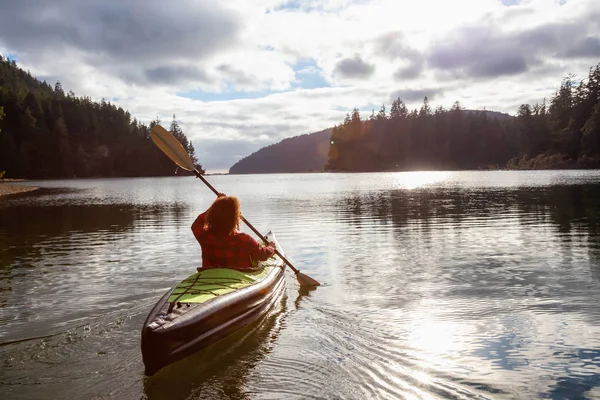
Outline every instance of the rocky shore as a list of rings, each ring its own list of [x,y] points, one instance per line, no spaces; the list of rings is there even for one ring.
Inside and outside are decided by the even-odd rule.
[[[15,181],[0,181],[0,198],[9,195],[28,192],[39,189],[37,187],[17,184]]]

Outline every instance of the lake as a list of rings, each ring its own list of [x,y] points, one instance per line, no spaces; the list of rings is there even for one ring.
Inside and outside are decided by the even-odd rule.
[[[5,399],[58,399],[93,398],[146,399],[447,399],[600,398],[600,171],[470,171],[343,174],[304,174],[207,176],[217,190],[240,197],[243,215],[261,232],[273,231],[293,265],[323,284],[315,290],[300,290],[292,273],[288,273],[285,297],[264,319],[147,379],[143,374],[139,335],[147,313],[163,293],[200,266],[201,251],[190,230],[191,223],[215,198],[211,191],[194,177],[78,180],[27,182],[42,189],[30,194],[0,199],[0,398]]]

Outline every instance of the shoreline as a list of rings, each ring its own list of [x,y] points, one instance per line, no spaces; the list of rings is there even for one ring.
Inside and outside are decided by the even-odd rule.
[[[34,186],[20,185],[13,183],[18,180],[0,180],[0,198],[12,195],[25,193],[34,191],[40,189]],[[18,181],[23,181],[22,179]]]

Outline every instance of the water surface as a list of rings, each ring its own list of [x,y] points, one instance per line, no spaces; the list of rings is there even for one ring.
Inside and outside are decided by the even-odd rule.
[[[218,190],[240,197],[243,215],[260,231],[274,230],[291,263],[324,284],[315,291],[300,291],[291,273],[285,298],[264,320],[146,379],[139,349],[140,330],[145,317],[162,293],[192,272],[200,263],[200,249],[189,229],[194,217],[208,206],[215,196],[193,177],[28,182],[43,189],[36,193],[0,199],[0,392],[3,398],[261,399],[544,398],[600,398],[600,171],[487,172],[443,172],[213,176],[207,178]]]

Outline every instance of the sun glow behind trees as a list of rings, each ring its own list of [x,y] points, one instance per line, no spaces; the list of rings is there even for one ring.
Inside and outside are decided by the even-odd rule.
[[[373,111],[369,119],[362,119],[359,110],[355,108],[346,118],[343,123],[333,128],[326,170],[335,171],[430,170],[520,168],[533,169],[556,168],[587,168],[600,167],[600,63],[594,68],[590,68],[588,77],[576,84],[572,74],[566,77],[548,104],[544,102],[533,105],[524,104],[519,107],[516,117],[502,117],[486,111],[464,111],[456,101],[449,111],[440,106],[433,111],[426,96],[421,107],[410,111],[399,97],[392,103],[389,116],[384,105],[377,114]]]

